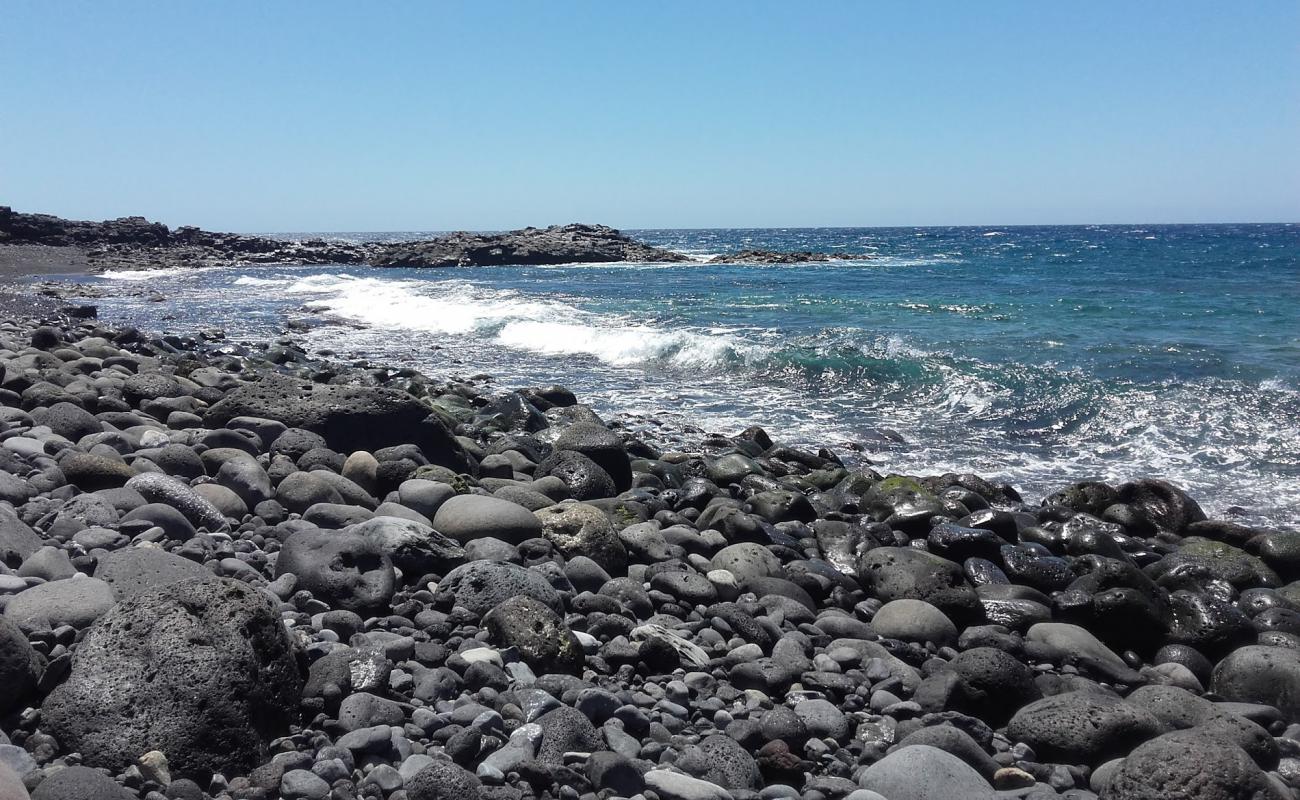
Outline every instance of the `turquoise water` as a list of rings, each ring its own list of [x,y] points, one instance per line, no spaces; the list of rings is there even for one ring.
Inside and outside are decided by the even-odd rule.
[[[1300,225],[641,231],[638,238],[700,257],[754,247],[850,253],[860,260],[804,265],[625,264],[450,269],[433,271],[248,266],[102,279],[120,289],[147,286],[177,301],[160,306],[133,295],[101,300],[101,317],[182,332],[217,325],[237,339],[279,333],[287,317],[319,323],[302,336],[308,346],[378,361],[411,363],[437,377],[489,372],[503,388],[554,382],[566,384],[602,410],[732,433],[756,423],[791,441],[832,446],[850,455],[856,447],[881,470],[973,471],[1010,480],[1029,496],[1039,496],[1071,480],[1159,475],[1188,486],[1214,512],[1241,506],[1248,521],[1290,525],[1300,522]]]

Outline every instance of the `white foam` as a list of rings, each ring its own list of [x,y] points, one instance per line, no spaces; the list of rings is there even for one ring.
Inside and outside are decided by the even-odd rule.
[[[271,279],[254,277],[245,275],[238,278],[232,283],[237,286],[261,286],[265,287],[274,286],[283,286],[290,283],[290,279]]]
[[[134,270],[113,270],[102,273],[101,277],[107,279],[134,282],[159,279],[183,274],[199,268],[191,267],[174,267],[169,268]]]

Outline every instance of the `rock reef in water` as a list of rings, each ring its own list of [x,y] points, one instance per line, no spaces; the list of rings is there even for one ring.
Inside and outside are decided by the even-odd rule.
[[[533,265],[605,262],[688,262],[687,256],[645,244],[603,225],[570,224],[497,233],[458,232],[424,240],[394,243],[355,243],[315,238],[297,241],[269,237],[210,232],[193,227],[171,228],[136,216],[100,222],[66,220],[52,215],[19,213],[0,205],[0,245],[42,245],[82,250],[93,268],[157,268],[179,266],[208,266],[236,262],[302,264],[351,264],[384,267],[430,268],[460,266]]]
[[[873,256],[862,254],[817,252],[813,251],[776,251],[760,249],[747,249],[731,253],[723,254],[711,257],[707,263],[715,264],[774,264],[821,263],[852,260],[869,260]]]

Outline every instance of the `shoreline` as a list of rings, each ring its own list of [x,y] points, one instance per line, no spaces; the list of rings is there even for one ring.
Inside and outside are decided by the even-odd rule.
[[[803,800],[874,800],[923,775],[962,797],[1140,798],[1153,757],[1168,771],[1227,770],[1269,797],[1295,797],[1277,771],[1280,744],[1300,716],[1300,580],[1300,536],[1207,520],[1195,500],[1161,480],[1067,486],[1037,507],[974,475],[911,477],[845,469],[831,453],[786,447],[759,428],[667,453],[593,413],[562,386],[485,393],[475,381],[440,383],[411,368],[346,365],[312,357],[289,340],[255,345],[100,328],[84,319],[47,326],[8,322],[0,454],[9,460],[0,591],[5,618],[32,649],[31,667],[8,677],[39,715],[10,716],[1,731],[24,750],[28,788],[65,779],[245,800],[370,787],[378,796],[439,797],[431,783],[462,785],[469,800],[545,798],[657,795],[662,800],[760,800],[773,785]],[[229,641],[226,651],[199,656],[189,641],[172,641],[143,656],[129,623],[161,616],[203,629],[203,640]],[[169,666],[195,660],[232,679],[204,685],[198,707],[167,688]],[[162,676],[164,690],[130,689],[120,698],[101,689],[140,669]],[[215,710],[242,731],[240,747],[211,747]],[[265,678],[256,687],[236,677],[255,664]],[[66,765],[71,750],[106,773]],[[1295,660],[1295,672],[1266,672],[1276,659]],[[228,640],[233,623],[260,632]]]

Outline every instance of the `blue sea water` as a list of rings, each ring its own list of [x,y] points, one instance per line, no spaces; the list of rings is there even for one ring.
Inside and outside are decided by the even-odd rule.
[[[319,322],[299,337],[309,348],[417,367],[438,378],[489,372],[501,388],[561,382],[603,411],[653,428],[655,420],[730,434],[757,423],[785,441],[830,446],[851,458],[867,458],[882,472],[972,471],[1010,481],[1033,499],[1075,480],[1162,476],[1189,488],[1212,513],[1240,506],[1247,521],[1290,526],[1300,523],[1300,225],[1242,225],[637,231],[640,239],[701,258],[752,247],[854,254],[855,260],[795,265],[623,264],[400,270],[341,267],[291,268],[239,265],[196,272],[128,273],[100,279],[121,296],[100,300],[101,317],[179,332],[222,326],[236,340],[280,334],[287,318]],[[173,301],[159,305],[132,291],[146,287]],[[342,238],[414,238],[414,234],[353,235]]]

